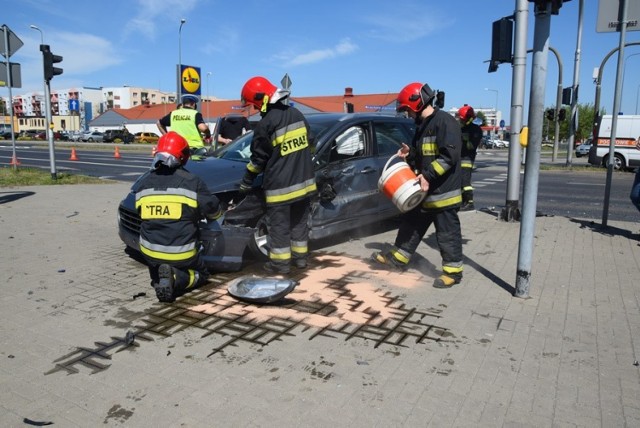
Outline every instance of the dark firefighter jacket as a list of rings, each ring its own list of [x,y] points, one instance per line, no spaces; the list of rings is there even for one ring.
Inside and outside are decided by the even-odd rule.
[[[218,199],[211,194],[202,180],[181,167],[174,169],[162,165],[157,169],[148,172],[135,183],[132,189],[136,196],[136,206],[142,220],[140,231],[140,250],[146,256],[159,262],[185,262],[197,256],[198,222],[202,219],[214,220],[221,216]]]
[[[413,167],[426,178],[429,183],[429,189],[426,197],[422,204],[422,208],[426,210],[438,210],[459,207],[462,201],[461,192],[461,174],[460,159],[462,140],[460,126],[456,119],[449,114],[436,108],[433,114],[422,121],[418,126],[412,144],[413,159],[409,158],[409,162],[413,162]]]
[[[246,170],[255,175],[264,173],[262,186],[265,192],[266,204],[271,205],[289,204],[308,197],[316,191],[315,174],[312,161],[312,149],[308,136],[308,125],[303,115],[296,109],[278,102],[269,106],[265,115],[255,127],[251,148],[252,155]]]
[[[461,157],[463,162],[472,163],[475,161],[476,153],[478,147],[482,139],[482,129],[477,125],[471,122],[461,128],[462,138],[462,142]],[[471,165],[467,167],[473,167]]]

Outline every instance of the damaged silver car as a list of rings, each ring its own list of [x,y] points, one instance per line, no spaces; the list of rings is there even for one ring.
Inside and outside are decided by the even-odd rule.
[[[413,121],[407,118],[375,113],[319,113],[306,115],[310,128],[310,141],[315,147],[314,159],[318,192],[313,202],[310,229],[310,240],[314,240],[340,235],[347,231],[394,217],[401,213],[378,189],[378,182],[387,160],[396,153],[402,143],[410,143],[415,127]],[[252,132],[250,132],[200,160],[190,160],[187,169],[203,179],[213,194],[219,198],[226,211],[222,219],[214,224],[203,224],[201,229],[206,261],[211,271],[236,271],[241,269],[245,258],[261,258],[267,255],[264,199],[260,189],[261,177],[254,181],[255,190],[242,199],[239,193],[239,185],[249,161]],[[122,201],[118,210],[119,236],[130,249],[137,251],[140,220],[136,210],[134,195],[130,192]]]

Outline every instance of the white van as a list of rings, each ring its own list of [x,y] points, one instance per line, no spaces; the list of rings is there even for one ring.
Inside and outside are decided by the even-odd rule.
[[[617,119],[616,134],[616,140],[614,150],[614,169],[621,170],[640,166],[640,150],[636,149],[636,141],[640,136],[640,115],[619,115]],[[610,142],[612,122],[612,115],[603,115],[594,132],[595,142],[589,152],[589,164],[607,167],[610,149]]]

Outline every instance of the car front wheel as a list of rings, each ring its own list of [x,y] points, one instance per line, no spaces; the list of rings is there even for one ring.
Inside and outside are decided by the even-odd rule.
[[[266,216],[262,216],[257,222],[254,228],[254,232],[252,238],[249,242],[250,249],[255,257],[260,260],[268,260],[267,233]]]
[[[626,167],[624,159],[620,154],[616,154],[614,155],[613,166],[614,170],[618,171],[622,170]],[[606,168],[607,167],[609,162],[609,157],[607,154],[607,156],[603,158],[603,164]]]

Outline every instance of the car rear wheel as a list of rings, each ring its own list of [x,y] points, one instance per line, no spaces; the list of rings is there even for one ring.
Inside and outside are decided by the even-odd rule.
[[[266,216],[262,216],[257,222],[254,228],[254,232],[252,238],[249,242],[249,246],[252,253],[257,259],[262,260],[268,260],[267,233]]]

